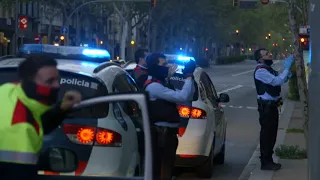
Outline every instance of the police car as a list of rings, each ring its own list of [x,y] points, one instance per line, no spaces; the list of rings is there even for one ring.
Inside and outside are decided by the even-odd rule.
[[[225,156],[225,146],[227,122],[224,115],[224,111],[220,103],[225,103],[229,102],[229,95],[222,93],[218,95],[213,84],[208,75],[202,68],[197,67],[194,73],[196,91],[193,98],[192,107],[182,105],[178,105],[178,108],[181,119],[181,121],[178,135],[179,143],[176,153],[177,155],[176,166],[181,167],[196,167],[198,176],[205,178],[210,178],[212,175],[212,171],[214,163],[223,164]],[[170,82],[176,90],[181,90],[184,84],[184,80],[182,70],[184,67],[184,63],[191,60],[196,60],[192,57],[166,54],[169,64],[178,64],[178,71],[170,78]],[[131,73],[136,65],[133,61],[125,65],[124,68],[127,72]]]
[[[138,176],[142,174],[141,166],[142,162],[138,148],[138,135],[142,130],[140,125],[141,117],[138,105],[134,102],[128,103],[110,103],[100,104],[87,108],[79,109],[71,114],[71,116],[63,122],[60,127],[50,134],[44,137],[44,148],[55,146],[65,148],[75,152],[79,161],[79,165],[76,172],[59,175],[106,176]],[[137,88],[134,82],[127,72],[117,65],[109,62],[110,58],[110,54],[105,50],[97,49],[90,49],[82,47],[53,46],[51,45],[32,44],[21,47],[18,57],[6,57],[0,58],[0,84],[18,81],[17,73],[17,66],[25,57],[31,54],[43,53],[53,57],[57,60],[61,78],[60,80],[61,88],[59,95],[60,100],[66,90],[76,90],[80,92],[85,100],[86,99],[103,96],[118,92],[136,92]],[[60,174],[43,171],[38,174]]]

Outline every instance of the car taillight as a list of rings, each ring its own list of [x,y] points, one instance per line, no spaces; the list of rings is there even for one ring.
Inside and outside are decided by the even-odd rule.
[[[122,143],[122,136],[118,133],[114,131],[108,129],[93,127],[80,125],[72,124],[64,124],[63,126],[63,130],[71,142],[78,144],[86,145],[105,146],[117,147],[121,147]]]
[[[181,137],[183,136],[186,130],[186,128],[184,127],[180,127],[178,130],[178,136]]]
[[[201,119],[206,119],[206,112],[203,110],[198,108],[185,106],[180,106],[179,104],[178,108],[180,117],[184,118]]]

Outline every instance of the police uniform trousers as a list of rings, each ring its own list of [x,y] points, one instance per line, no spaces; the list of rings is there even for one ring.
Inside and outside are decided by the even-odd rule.
[[[38,178],[37,169],[38,167],[35,165],[31,165],[14,163],[10,163],[0,162],[0,179],[3,180],[19,180],[26,179],[35,180]]]
[[[171,180],[173,176],[173,172],[176,155],[176,151],[178,144],[178,140],[177,135],[178,129],[176,128],[153,126],[151,130],[152,136],[152,140],[153,162],[153,176],[154,180]]]
[[[278,128],[279,116],[278,106],[275,102],[273,103],[264,103],[263,100],[262,101],[258,101],[259,121],[261,126],[260,135],[260,150],[261,154],[260,158],[262,164],[265,164],[273,162],[272,156],[274,152],[273,150],[276,142]]]

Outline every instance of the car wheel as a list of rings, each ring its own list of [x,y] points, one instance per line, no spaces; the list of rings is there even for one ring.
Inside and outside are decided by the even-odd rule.
[[[220,151],[214,159],[214,163],[219,164],[224,164],[225,160],[225,138],[224,141]]]
[[[213,159],[214,155],[214,143],[213,143],[209,156],[205,163],[203,164],[197,168],[197,176],[200,178],[211,178],[213,173],[213,163],[214,157]]]

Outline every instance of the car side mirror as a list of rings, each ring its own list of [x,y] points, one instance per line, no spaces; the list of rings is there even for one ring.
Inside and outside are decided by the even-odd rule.
[[[219,96],[219,102],[224,103],[228,103],[230,100],[229,95],[225,93],[221,93]]]
[[[77,169],[78,165],[78,160],[76,154],[72,151],[63,148],[59,148],[55,147],[53,148],[49,148],[42,152],[39,157],[38,166],[38,170],[44,170],[54,172],[60,172],[64,173],[69,172],[73,172]]]

